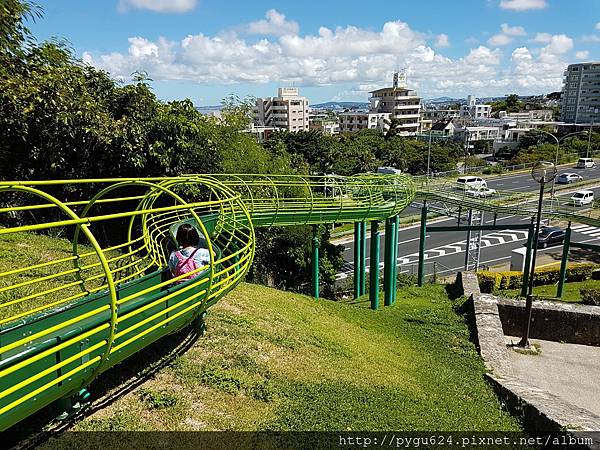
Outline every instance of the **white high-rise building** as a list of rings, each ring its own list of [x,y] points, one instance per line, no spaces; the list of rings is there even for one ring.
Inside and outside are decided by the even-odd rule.
[[[371,92],[369,112],[344,113],[340,116],[340,131],[353,131],[363,128],[371,128],[388,129],[392,119],[397,119],[397,130],[399,135],[413,135],[420,131],[420,120],[421,100],[415,91],[407,88],[405,72],[395,72],[392,87],[383,88]]]
[[[307,98],[299,96],[299,92],[298,88],[292,87],[283,87],[278,89],[278,97],[257,98],[255,112],[255,123],[259,126],[273,127],[287,130],[291,132],[305,131],[309,131],[309,102]]]
[[[561,121],[569,123],[600,123],[600,62],[587,62],[589,63],[570,64],[564,74],[564,82],[562,94],[561,117]]]
[[[482,119],[486,119],[491,117],[491,105],[485,104],[478,104],[476,97],[470,94],[467,98],[467,104],[460,107],[460,118]]]

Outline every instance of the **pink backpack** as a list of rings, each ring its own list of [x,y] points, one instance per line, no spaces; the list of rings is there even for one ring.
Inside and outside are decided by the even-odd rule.
[[[198,267],[194,258],[194,256],[198,249],[195,249],[190,256],[186,258],[180,251],[175,252],[175,255],[179,261],[176,267],[174,272],[174,276],[177,277],[193,271],[197,269]],[[199,274],[198,272],[186,277],[185,277],[177,281],[177,283],[182,283],[195,277]]]

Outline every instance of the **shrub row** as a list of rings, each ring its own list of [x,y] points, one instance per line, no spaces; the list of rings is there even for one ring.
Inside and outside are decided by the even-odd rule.
[[[498,272],[482,271],[477,273],[480,288],[483,293],[491,293],[496,290],[517,289],[522,286],[523,278],[523,273],[516,271]],[[581,263],[568,266],[566,278],[566,282],[575,282],[582,281],[598,276],[599,272],[594,272],[594,270],[599,268],[599,265],[590,263]],[[560,272],[560,266],[537,269],[534,278],[534,285],[545,285],[558,283]]]
[[[589,305],[600,306],[600,289],[580,289],[581,298],[583,304]]]

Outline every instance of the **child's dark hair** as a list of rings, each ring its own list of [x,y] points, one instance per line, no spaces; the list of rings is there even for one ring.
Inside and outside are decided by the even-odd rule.
[[[178,229],[176,237],[178,244],[183,247],[188,247],[193,246],[195,247],[199,245],[200,238],[198,232],[195,227],[189,224],[182,224]]]

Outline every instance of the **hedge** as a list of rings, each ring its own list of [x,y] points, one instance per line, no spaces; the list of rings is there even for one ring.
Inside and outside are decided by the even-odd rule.
[[[491,293],[497,290],[516,289],[522,287],[523,276],[523,272],[514,271],[498,272],[482,271],[477,273],[480,288],[483,293]],[[600,268],[600,265],[589,263],[577,263],[567,267],[566,281],[569,282],[583,281],[592,278],[592,275],[597,276],[594,270]],[[560,272],[560,266],[537,269],[534,278],[534,285],[545,285],[558,283]]]
[[[581,296],[583,304],[589,305],[600,306],[600,289],[580,289]]]

